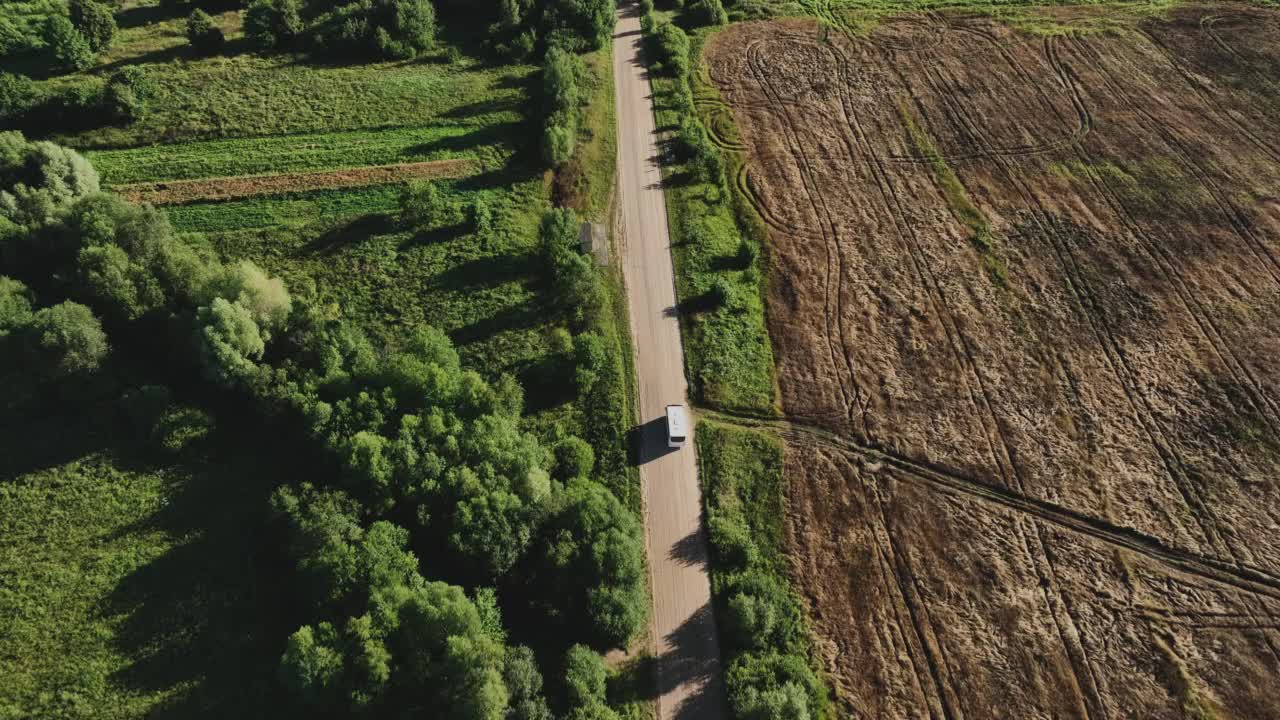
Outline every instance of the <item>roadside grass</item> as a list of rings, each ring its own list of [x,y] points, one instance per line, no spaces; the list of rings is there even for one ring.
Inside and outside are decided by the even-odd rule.
[[[759,415],[777,415],[777,409],[772,353],[765,321],[767,245],[762,224],[732,181],[744,161],[733,153],[721,152],[726,161],[726,182],[722,185],[694,182],[689,167],[674,161],[670,149],[664,167],[666,198],[677,280],[677,298],[683,309],[682,324],[688,374],[697,401],[710,407]],[[670,138],[683,119],[671,100],[676,85],[668,75],[653,75],[657,129]],[[718,94],[702,71],[701,48],[709,33],[703,28],[691,35],[691,83],[695,97],[705,106],[719,103]],[[708,307],[708,298],[718,282],[728,283],[734,301],[723,308]],[[745,268],[734,261],[743,239],[761,251]],[[721,119],[716,128],[721,133],[734,133],[731,118]]]
[[[831,720],[834,711],[802,602],[791,587],[786,560],[783,462],[784,446],[779,438],[767,432],[743,428],[701,418],[695,430],[707,526],[740,528],[742,534],[710,532],[712,562],[711,580],[724,667],[730,671],[739,657],[750,663],[752,654],[774,653],[794,657],[811,670],[816,684],[810,695],[810,716],[819,720]],[[786,598],[758,611],[770,613],[780,625],[789,614],[788,606],[796,609],[797,623],[790,636],[765,641],[740,637],[743,630],[733,626],[730,607],[737,580],[745,577],[768,581],[780,588]],[[735,686],[732,672],[726,684],[729,697],[741,696],[748,688]],[[745,639],[762,646],[753,651],[743,647]],[[755,551],[744,553],[744,543]],[[751,557],[743,565],[742,555]]]
[[[556,188],[557,199],[563,204],[579,212],[582,216],[598,221],[608,221],[616,170],[617,144],[616,112],[611,48],[607,48],[584,56],[584,71],[580,89],[587,102],[582,109],[577,146],[573,157],[558,173]]]

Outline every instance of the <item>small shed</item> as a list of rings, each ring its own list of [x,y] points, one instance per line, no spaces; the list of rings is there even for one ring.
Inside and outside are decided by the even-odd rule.
[[[608,236],[605,226],[599,223],[583,222],[580,232],[580,245],[582,253],[592,255],[597,265],[603,266],[609,264],[609,247]]]

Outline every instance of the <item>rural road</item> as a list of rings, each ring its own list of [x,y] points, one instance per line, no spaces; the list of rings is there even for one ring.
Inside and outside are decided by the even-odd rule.
[[[635,4],[622,3],[615,32],[614,67],[618,129],[618,167],[622,230],[619,240],[634,344],[641,420],[639,458],[653,599],[652,632],[657,662],[658,720],[714,720],[723,717],[723,687],[718,643],[711,605],[706,544],[701,526],[701,506],[695,449],[691,441],[680,450],[669,451],[666,445],[665,405],[686,402],[687,392],[664,195],[658,161],[659,151],[648,73],[641,60],[642,38]]]

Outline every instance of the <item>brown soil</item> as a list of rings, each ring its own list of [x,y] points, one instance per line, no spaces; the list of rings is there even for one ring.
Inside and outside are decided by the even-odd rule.
[[[114,192],[133,202],[161,205],[172,205],[203,201],[220,201],[277,194],[389,184],[411,180],[461,177],[476,171],[476,163],[467,159],[447,160],[364,167],[344,170],[259,176],[245,176],[123,185],[112,188]]]
[[[1280,13],[1245,6],[1183,7],[1123,31],[1033,37],[982,17],[930,14],[887,20],[868,37],[854,39],[802,22],[738,25],[716,36],[706,49],[708,71],[739,128],[748,169],[736,179],[771,228],[769,312],[784,409],[795,425],[788,462],[790,535],[797,583],[807,597],[844,715],[873,718],[1080,718],[1280,717],[1280,344],[1280,144],[1271,133],[1280,111]]]

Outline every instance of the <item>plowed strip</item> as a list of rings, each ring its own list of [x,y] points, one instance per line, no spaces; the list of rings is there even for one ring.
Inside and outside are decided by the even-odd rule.
[[[408,163],[319,172],[215,178],[162,182],[141,183],[116,186],[113,191],[131,201],[159,205],[176,205],[202,201],[218,201],[287,193],[389,184],[416,179],[449,178],[463,177],[476,171],[479,165],[472,159],[452,159],[439,161]]]

